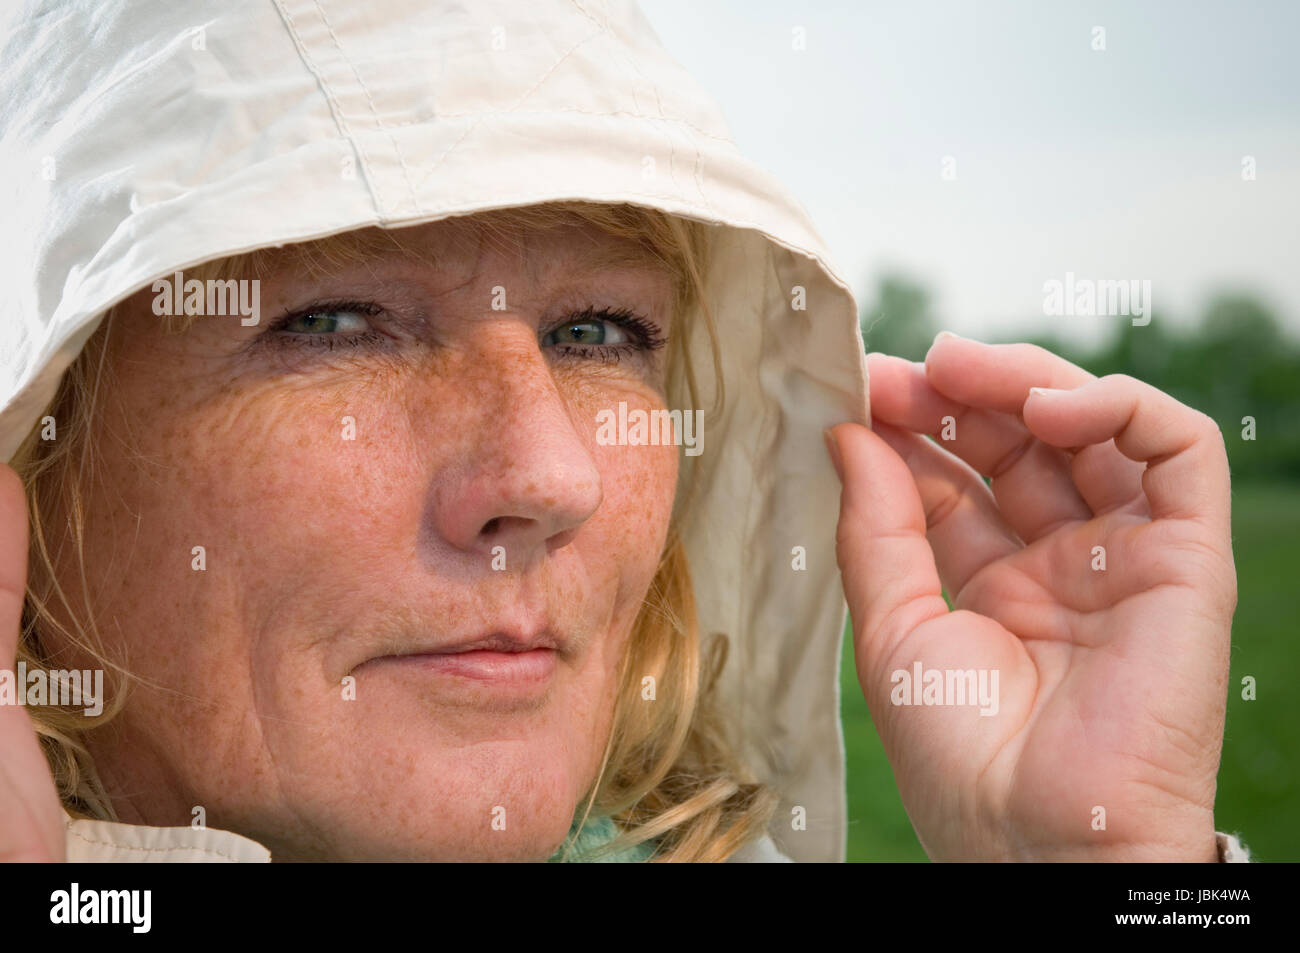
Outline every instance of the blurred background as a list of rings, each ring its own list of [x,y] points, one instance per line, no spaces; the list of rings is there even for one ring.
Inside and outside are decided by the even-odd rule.
[[[1300,586],[1300,65],[1292,39],[1300,33],[1300,2],[1033,2],[1029,0],[854,2],[640,0],[641,7],[669,50],[721,104],[740,149],[778,177],[806,207],[856,291],[867,348],[920,360],[941,328],[989,342],[1033,340],[1098,375],[1127,372],[1218,420],[1227,441],[1233,480],[1233,532],[1238,584],[1226,731],[1216,810],[1217,829],[1239,833],[1259,861],[1300,861],[1300,630],[1293,590]],[[924,860],[862,697],[847,636],[843,665],[844,730],[849,763],[850,861]],[[1048,282],[1150,281],[1149,324],[1121,314],[1061,315],[1047,305]],[[1245,677],[1256,679],[1256,699],[1242,699]]]

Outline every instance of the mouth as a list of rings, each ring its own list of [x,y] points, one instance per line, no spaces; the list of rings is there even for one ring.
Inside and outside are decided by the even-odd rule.
[[[423,679],[432,679],[454,688],[456,684],[496,694],[528,696],[544,692],[551,685],[563,647],[561,642],[551,631],[543,630],[530,635],[519,632],[495,632],[482,637],[439,645],[414,647],[411,651],[371,658],[357,669],[399,669]]]
[[[556,650],[547,647],[521,651],[507,651],[478,649],[441,653],[423,653],[387,658],[405,664],[418,666],[431,674],[472,679],[486,683],[508,685],[546,684],[554,673],[556,662]]]

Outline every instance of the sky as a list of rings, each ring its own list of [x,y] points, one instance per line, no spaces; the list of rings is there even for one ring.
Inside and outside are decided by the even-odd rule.
[[[1300,25],[1299,0],[1087,2],[1083,0],[857,0],[638,0],[666,48],[720,104],[740,150],[778,177],[807,209],[861,303],[870,301],[878,274],[896,271],[930,288],[939,326],[974,337],[1053,329],[1079,343],[1096,343],[1118,318],[1045,315],[1044,282],[1067,279],[1150,281],[1155,315],[1172,326],[1191,323],[1217,290],[1249,290],[1272,307],[1292,335],[1300,339],[1300,59],[1294,51]],[[805,49],[795,49],[795,27],[802,27]],[[1254,179],[1242,177],[1246,162],[1254,163]]]

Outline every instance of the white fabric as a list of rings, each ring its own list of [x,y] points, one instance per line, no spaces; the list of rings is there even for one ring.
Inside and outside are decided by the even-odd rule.
[[[742,754],[784,797],[770,829],[775,846],[796,861],[839,861],[845,856],[846,814],[838,673],[844,604],[833,552],[839,487],[823,446],[822,428],[847,420],[869,423],[865,360],[853,297],[805,213],[780,184],[740,155],[716,106],[668,55],[630,0],[186,0],[104,4],[94,0],[21,0],[0,12],[0,206],[6,210],[0,319],[0,459],[8,460],[55,392],[61,375],[110,306],[161,277],[211,258],[373,226],[399,227],[486,209],[563,199],[637,203],[718,225],[708,296],[724,341],[726,415],[705,421],[700,520],[687,534],[704,632],[723,631],[734,641],[723,692],[744,731]],[[178,829],[131,832],[131,849],[186,845],[199,854],[225,838]],[[806,549],[806,571],[791,568],[795,545]],[[791,307],[801,287],[807,310]],[[798,807],[807,825],[791,824]]]
[[[791,863],[791,859],[780,852],[770,838],[766,836],[747,843],[730,858],[728,862],[737,863]]]
[[[155,827],[70,818],[66,814],[66,861],[71,862],[180,862],[245,863],[270,862],[271,854],[265,847],[250,839],[232,832],[203,828],[179,827]]]
[[[1234,863],[1251,862],[1251,857],[1248,848],[1240,842],[1236,835],[1221,833],[1216,833],[1216,840],[1219,862]]]

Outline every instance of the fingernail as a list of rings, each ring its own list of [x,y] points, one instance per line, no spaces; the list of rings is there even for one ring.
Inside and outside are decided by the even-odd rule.
[[[844,480],[843,466],[837,441],[829,428],[823,431],[824,438],[831,461],[839,479],[842,485]]]
[[[947,330],[941,330],[935,337],[932,343],[937,343],[940,339],[949,338],[962,340],[961,336]]]
[[[1041,396],[1051,396],[1060,394],[1065,392],[1065,389],[1037,387],[1030,387],[1030,394]]]

